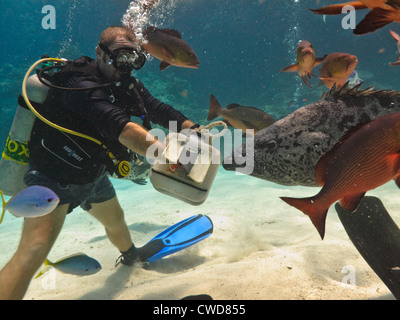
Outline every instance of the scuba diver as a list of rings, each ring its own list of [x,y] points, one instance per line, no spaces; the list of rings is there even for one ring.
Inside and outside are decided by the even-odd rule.
[[[47,216],[25,219],[20,242],[16,252],[0,272],[0,299],[22,299],[34,274],[43,263],[51,249],[63,225],[66,215],[79,205],[103,224],[107,235],[112,244],[122,253],[117,262],[131,267],[136,260],[145,261],[151,253],[136,248],[133,242],[114,188],[107,174],[118,172],[108,155],[107,149],[119,160],[130,161],[134,152],[144,157],[150,145],[159,151],[155,158],[165,146],[149,133],[152,122],[168,128],[170,121],[175,121],[178,132],[184,129],[193,129],[197,131],[199,126],[171,106],[154,98],[139,80],[130,75],[133,69],[140,69],[145,61],[145,57],[137,48],[137,44],[134,34],[127,28],[116,26],[103,30],[96,52],[96,59],[82,57],[74,61],[53,76],[51,83],[71,90],[50,89],[46,101],[38,109],[44,117],[62,126],[96,138],[102,142],[102,147],[86,139],[67,134],[54,128],[39,120],[35,120],[29,143],[29,169],[24,178],[25,185],[40,185],[51,189],[59,196],[60,202],[57,208]],[[131,116],[141,117],[143,126],[131,121]]]

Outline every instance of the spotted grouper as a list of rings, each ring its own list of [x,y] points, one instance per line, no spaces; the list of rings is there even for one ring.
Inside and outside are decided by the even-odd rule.
[[[400,112],[396,112],[378,118],[355,129],[346,136],[330,151],[319,159],[316,170],[316,177],[317,183],[323,186],[319,193],[314,196],[300,199],[296,198],[282,197],[282,200],[300,210],[309,216],[322,238],[324,237],[326,216],[330,206],[338,200],[340,205],[346,210],[355,211],[365,193],[382,185],[393,179],[400,187]]]
[[[254,150],[247,148],[246,143],[236,149],[231,156],[224,159],[223,165],[226,170],[237,171],[242,171],[246,163],[253,163],[253,167],[247,173],[252,176],[283,185],[294,186],[298,185],[307,186],[318,186],[315,173],[317,164],[321,157],[332,149],[346,133],[356,126],[370,121],[384,115],[400,111],[400,92],[389,90],[378,90],[371,88],[360,90],[360,84],[352,88],[346,83],[341,89],[332,88],[321,100],[298,109],[284,118],[275,122],[270,126],[258,132],[254,137]],[[248,150],[238,162],[242,150]]]

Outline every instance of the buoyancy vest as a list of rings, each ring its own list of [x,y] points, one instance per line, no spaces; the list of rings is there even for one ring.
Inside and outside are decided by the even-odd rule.
[[[71,112],[60,106],[61,102],[60,96],[62,93],[60,89],[50,88],[46,101],[37,106],[38,110],[45,118],[58,125],[90,136],[102,142],[103,147],[87,139],[68,134],[51,127],[37,119],[33,127],[29,144],[30,158],[30,163],[33,168],[38,170],[61,183],[68,184],[85,184],[93,181],[106,172],[113,173],[117,171],[106,150],[110,150],[117,160],[132,161],[133,154],[125,147],[117,141],[101,134],[88,120],[84,119],[77,114]],[[131,84],[126,88],[111,84],[105,88],[109,94],[111,103],[117,107],[121,107],[130,116],[138,116],[142,118],[145,127],[150,128],[150,119],[144,108],[143,102],[135,87],[136,80],[132,77]],[[104,83],[93,59],[86,57],[81,57],[46,79],[54,85],[64,87],[66,82],[73,77],[77,77],[81,80],[88,80],[102,85]],[[90,88],[82,93],[90,94]]]

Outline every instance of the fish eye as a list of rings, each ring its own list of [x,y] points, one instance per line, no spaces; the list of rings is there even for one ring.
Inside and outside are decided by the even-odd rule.
[[[277,147],[277,142],[274,140],[270,140],[266,145],[266,147],[270,150],[275,150]]]
[[[49,203],[53,201],[51,200],[53,199],[49,198],[47,199],[47,203]]]
[[[278,144],[277,144],[276,140],[271,140],[264,142],[260,142],[257,144],[257,148],[268,149],[268,151],[272,151],[276,149]]]

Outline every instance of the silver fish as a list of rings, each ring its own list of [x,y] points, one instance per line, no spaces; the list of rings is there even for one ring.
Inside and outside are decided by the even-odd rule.
[[[245,144],[235,149],[232,155],[224,159],[223,167],[227,170],[234,170],[241,171],[244,162],[254,163],[252,172],[247,172],[252,176],[283,185],[317,186],[315,178],[315,169],[320,157],[332,149],[339,140],[350,130],[360,124],[366,123],[380,116],[400,111],[400,92],[392,90],[376,90],[372,88],[360,90],[361,83],[352,88],[347,83],[340,89],[332,88],[330,92],[326,93],[321,100],[301,108],[257,133],[254,137],[254,148],[246,148]],[[241,160],[237,162],[237,157],[241,154],[242,150],[248,150]]]
[[[45,267],[39,273],[35,278],[35,279],[39,277],[49,270],[49,268],[53,267],[60,271],[64,273],[81,276],[85,276],[94,274],[101,270],[101,266],[99,262],[95,259],[90,257],[83,253],[79,253],[74,255],[64,258],[54,263],[47,259],[46,259],[44,263]]]
[[[40,217],[48,214],[54,210],[57,206],[60,200],[58,196],[51,190],[45,187],[39,186],[34,185],[26,188],[21,191],[15,195],[6,202],[2,191],[0,193],[2,199],[3,207],[0,217],[0,223],[2,222],[4,214],[6,210],[13,214],[14,216],[19,217],[24,217],[29,218]]]
[[[225,121],[230,125],[236,128],[241,130],[245,133],[247,129],[253,129],[255,133],[268,126],[275,122],[274,118],[262,110],[258,109],[254,107],[243,106],[238,104],[232,104],[228,105],[225,109],[221,107],[218,101],[214,95],[210,95],[210,105],[209,112],[207,120],[209,121],[214,119],[219,116],[223,117]]]

